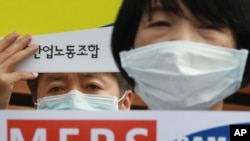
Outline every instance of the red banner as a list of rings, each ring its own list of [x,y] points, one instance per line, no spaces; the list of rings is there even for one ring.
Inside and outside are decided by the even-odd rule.
[[[8,132],[8,141],[68,141],[128,141],[156,141],[156,120],[7,120]]]

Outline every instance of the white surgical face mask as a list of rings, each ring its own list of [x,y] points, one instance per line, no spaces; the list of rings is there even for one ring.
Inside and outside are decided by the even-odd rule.
[[[204,44],[185,41],[172,41],[168,42],[157,43],[128,51],[124,51],[120,53],[122,67],[125,69],[129,76],[135,80],[135,90],[137,93],[146,103],[151,109],[165,109],[182,110],[186,109],[195,110],[207,110],[230,95],[237,91],[240,87],[244,70],[248,52],[247,50],[239,50],[215,46]]]
[[[67,93],[53,96],[48,96],[37,100],[37,109],[40,110],[80,110],[93,111],[112,110],[117,111],[118,109],[118,103],[125,97],[125,93],[118,101],[118,98],[114,96],[105,95],[89,94],[85,94],[77,90],[72,90]]]

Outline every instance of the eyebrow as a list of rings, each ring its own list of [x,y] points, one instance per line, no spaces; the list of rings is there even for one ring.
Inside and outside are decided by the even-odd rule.
[[[67,79],[65,78],[63,73],[47,73],[45,77],[45,81],[48,82],[59,80],[62,80]]]
[[[165,11],[163,7],[164,6],[153,6],[152,9],[152,11]]]
[[[95,79],[102,82],[103,84],[107,84],[111,82],[109,80],[113,79],[109,77],[113,77],[115,81],[116,80],[117,80],[114,75],[111,74],[113,73],[104,72],[100,72],[98,73],[82,73],[78,74],[79,78],[84,81],[85,80],[91,80],[89,79],[93,80]]]
[[[79,78],[84,79],[89,78],[93,78],[102,79],[103,81],[102,76],[114,76],[110,74],[112,73],[99,72],[97,73],[77,73],[79,77]],[[47,74],[43,77],[45,77],[45,81],[47,82],[58,81],[62,80],[67,79],[64,75],[68,73],[44,73]]]
[[[112,76],[111,73],[106,73],[100,72],[102,73],[79,73],[79,77],[82,78],[95,78],[102,79],[102,76]]]

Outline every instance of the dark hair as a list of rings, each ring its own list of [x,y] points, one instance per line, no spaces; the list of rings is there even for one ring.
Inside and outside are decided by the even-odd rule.
[[[123,94],[125,94],[123,93],[127,90],[132,90],[131,86],[127,83],[123,76],[118,72],[110,72],[110,74],[114,76],[116,79],[117,80],[120,91],[121,96]],[[27,83],[33,97],[33,101],[35,101],[36,103],[37,97],[37,90],[39,82],[39,78],[41,77],[42,73],[39,73],[39,75],[36,79],[32,80],[27,80]]]
[[[250,8],[250,0],[238,0],[240,1],[232,0],[123,0],[123,2],[118,13],[114,26],[111,43],[113,56],[116,62],[117,66],[122,74],[131,86],[134,87],[135,85],[133,78],[129,77],[125,70],[121,67],[121,63],[120,59],[119,52],[126,50],[130,50],[133,46],[137,30],[144,10],[148,10],[152,14],[152,9],[154,5],[157,1],[161,2],[164,9],[168,12],[179,15],[183,14],[180,6],[180,2],[185,5],[198,20],[208,20],[214,24],[221,26],[229,27],[232,31],[236,38],[237,48],[244,48],[249,50],[250,46]],[[247,72],[250,72],[250,61],[249,57],[248,57],[244,75],[242,83],[242,87],[246,86],[250,80],[250,74]]]
[[[37,102],[37,92],[38,84],[40,76],[41,73],[39,73],[38,77],[35,79],[31,80],[27,80],[27,83],[33,98],[33,101],[36,102]]]

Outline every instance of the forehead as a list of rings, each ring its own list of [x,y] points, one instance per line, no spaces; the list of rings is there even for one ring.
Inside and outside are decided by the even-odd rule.
[[[143,13],[145,14],[143,15],[148,17],[148,20],[151,20],[155,12],[164,12],[168,14],[172,14],[177,16],[186,17],[187,13],[190,14],[189,10],[182,1],[176,0],[149,0],[147,4],[145,5]]]
[[[232,2],[217,0],[148,0],[144,7],[144,16],[148,16],[149,20],[151,19],[155,11],[159,11],[160,10],[168,14],[171,14],[182,17],[187,18],[191,16],[198,20],[202,22],[204,21],[208,21],[219,26],[222,26],[229,27],[230,23],[229,21],[235,20],[233,15],[231,14],[234,14],[238,13],[239,9],[233,7],[237,6],[237,2],[233,1]],[[231,7],[233,6],[232,11],[231,13],[230,13],[226,7]]]
[[[40,80],[44,81],[45,79],[45,81],[62,80],[66,79],[72,76],[74,76],[78,78],[91,78],[104,79],[109,78],[106,80],[112,79],[110,80],[114,80],[115,79],[114,75],[111,74],[113,73],[43,73],[39,75],[39,82]]]
[[[144,10],[145,12],[149,12],[150,13],[155,11],[156,10],[163,10],[167,12],[174,13],[178,13],[182,11],[182,8],[181,7],[185,5],[182,1],[178,0],[149,0],[148,3],[145,4]]]

